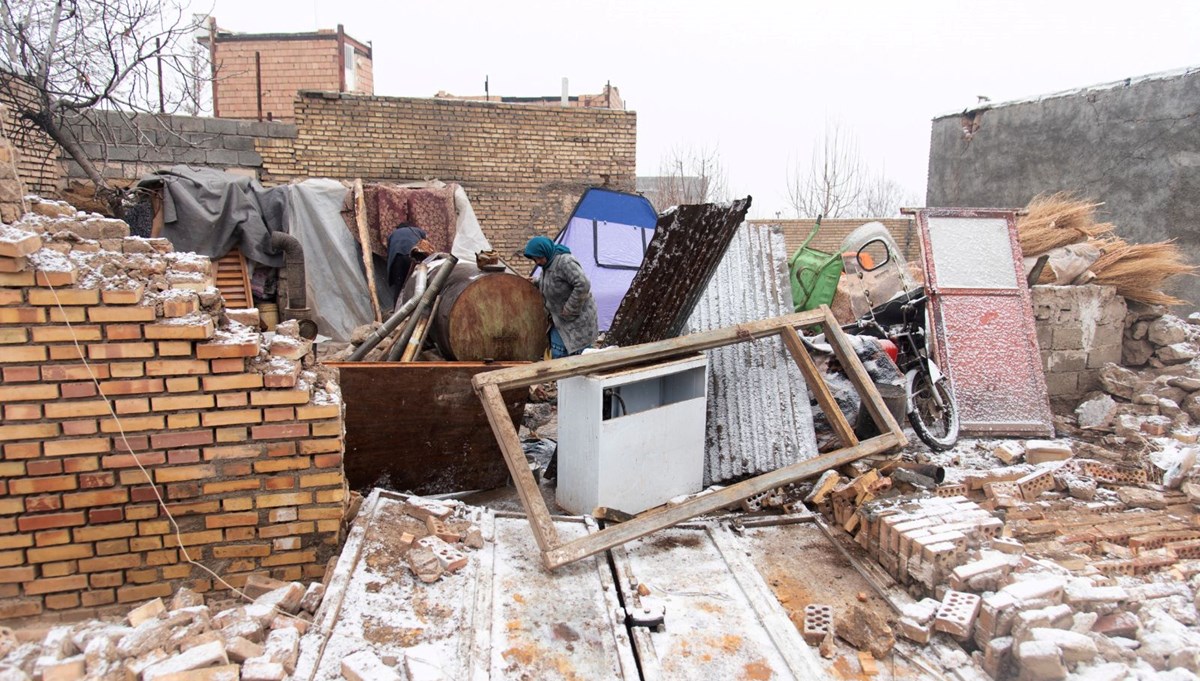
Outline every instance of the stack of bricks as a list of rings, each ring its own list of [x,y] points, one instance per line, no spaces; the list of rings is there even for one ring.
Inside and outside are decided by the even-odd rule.
[[[868,502],[858,511],[863,519],[857,539],[897,581],[903,584],[917,585],[927,593],[933,593],[938,586],[947,584],[952,570],[967,559],[968,551],[999,536],[1004,523],[974,502],[960,496],[943,497],[927,496],[919,498],[892,498],[875,502]]]
[[[206,257],[173,252],[166,240],[129,238],[123,222],[76,214],[69,206],[38,202],[32,213],[13,226],[0,226],[0,452],[0,619],[47,614],[83,608],[121,612],[127,604],[167,595],[184,585],[201,592],[224,588],[205,571],[186,562],[183,552],[238,587],[253,573],[289,581],[320,578],[339,541],[347,494],[342,468],[344,417],[337,386],[313,360],[307,340],[280,336],[266,345],[256,330],[237,322],[247,311],[225,310]],[[160,495],[179,527],[178,535],[159,501]]]

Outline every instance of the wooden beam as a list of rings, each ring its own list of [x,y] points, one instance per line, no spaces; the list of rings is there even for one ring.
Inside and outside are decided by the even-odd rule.
[[[868,455],[880,453],[899,445],[895,435],[887,433],[863,442],[855,446],[838,450],[754,477],[718,491],[698,496],[675,506],[661,508],[641,514],[626,522],[612,525],[597,533],[584,536],[543,553],[545,566],[552,569],[682,522],[738,502],[753,495],[807,478],[846,464]]]
[[[378,297],[378,293],[374,275],[373,258],[369,238],[366,209],[362,180],[356,179],[353,186],[355,205],[355,216],[361,249],[365,275],[370,293],[371,304],[376,322],[382,321],[382,312]]]
[[[823,413],[844,446],[849,447],[857,445],[859,441],[825,382],[795,329],[788,327],[783,329],[781,335],[785,345],[791,354],[807,384],[813,392]]]
[[[832,314],[827,307],[821,306],[825,318],[823,324],[825,335],[848,378],[855,387],[877,426],[881,432],[891,432],[897,434],[901,446],[907,445],[907,441],[902,429],[892,415],[853,349],[845,334]]]
[[[655,342],[541,362],[476,375],[473,380],[477,390],[485,385],[494,384],[503,389],[526,386],[571,376],[604,371],[636,364],[647,363],[779,334],[784,326],[804,326],[824,321],[825,317],[819,309],[679,337]]]
[[[866,371],[826,306],[819,309],[661,341],[479,374],[472,379],[528,516],[545,565],[552,569],[737,502],[748,497],[905,444],[907,440],[867,376]],[[840,362],[883,432],[877,437],[734,484],[721,490],[700,495],[681,504],[649,511],[629,520],[566,543],[560,543],[541,492],[530,471],[514,424],[508,417],[500,391],[561,378],[650,363],[703,350],[781,334],[787,344],[788,331],[795,335],[794,327],[823,322],[829,340]],[[817,392],[826,386],[813,365],[811,372],[801,368],[806,382]],[[807,351],[797,361],[802,365]]]
[[[543,553],[559,544],[557,532],[538,485],[531,472],[517,432],[508,414],[506,405],[499,388],[494,385],[482,387],[481,398],[485,412],[496,436],[520,499],[528,515],[535,539]]]

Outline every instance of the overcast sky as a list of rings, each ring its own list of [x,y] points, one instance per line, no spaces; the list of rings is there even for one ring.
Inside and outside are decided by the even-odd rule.
[[[717,148],[733,195],[754,195],[753,217],[790,216],[786,188],[788,171],[798,160],[805,165],[828,120],[853,133],[866,162],[924,200],[931,118],[975,105],[979,94],[1000,102],[1200,64],[1200,2],[1011,0],[999,1],[741,1],[485,2],[378,2],[313,0],[196,0],[196,12],[211,8],[222,29],[244,32],[307,31],[343,24],[351,37],[373,43],[376,95],[428,97],[442,89],[455,94],[481,94],[486,74],[494,95],[559,95],[562,77],[569,77],[571,94],[598,93],[609,80],[638,115],[637,173],[653,176],[672,149]]]

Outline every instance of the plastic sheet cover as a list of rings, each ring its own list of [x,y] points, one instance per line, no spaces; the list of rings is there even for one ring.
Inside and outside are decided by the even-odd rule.
[[[300,242],[305,254],[306,291],[319,331],[338,341],[348,341],[355,327],[374,321],[374,315],[357,243],[345,227],[341,215],[342,203],[348,190],[338,181],[327,179],[313,179],[281,188],[287,195],[286,221],[287,231]]]

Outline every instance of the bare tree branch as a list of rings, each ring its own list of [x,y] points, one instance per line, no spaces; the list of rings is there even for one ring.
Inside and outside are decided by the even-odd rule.
[[[725,201],[728,197],[726,176],[717,150],[704,147],[676,147],[660,161],[660,169],[656,184],[648,194],[655,207],[660,210],[676,205]]]
[[[90,120],[85,114],[94,108],[134,112],[174,113],[187,107],[194,113],[198,79],[207,79],[206,63],[202,63],[193,36],[204,20],[204,15],[187,15],[184,0],[6,0],[0,3],[0,32],[5,48],[0,54],[0,64],[7,73],[0,75],[0,99],[12,109],[16,118],[28,122],[60,145],[94,183],[98,193],[106,193],[115,213],[120,213],[119,197],[75,136],[72,125],[97,125],[99,118]],[[158,92],[161,81],[164,95],[160,103]]]
[[[802,218],[824,217],[832,218],[886,217],[897,215],[902,203],[916,203],[911,194],[883,173],[873,174],[864,162],[853,134],[836,122],[827,124],[824,134],[815,146],[808,166],[804,169],[798,161],[788,170],[787,181],[789,202],[796,216]]]

